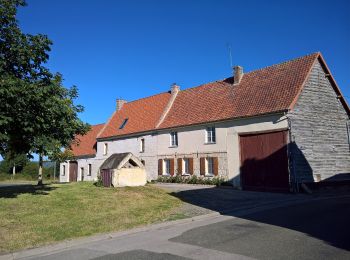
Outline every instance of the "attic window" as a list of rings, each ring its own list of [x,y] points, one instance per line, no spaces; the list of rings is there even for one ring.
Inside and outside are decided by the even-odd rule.
[[[123,129],[127,123],[128,122],[128,118],[126,118],[126,120],[125,118],[123,122],[120,126],[119,129]]]

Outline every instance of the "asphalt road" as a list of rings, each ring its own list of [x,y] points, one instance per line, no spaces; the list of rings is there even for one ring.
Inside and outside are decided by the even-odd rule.
[[[294,206],[291,206],[268,210],[244,216],[240,218],[229,220],[214,224],[208,225],[190,230],[177,237],[170,240],[170,241],[194,245],[220,251],[238,254],[259,259],[350,259],[350,198],[321,200]]]
[[[243,212],[233,212],[229,214],[212,216],[177,222],[171,225],[166,225],[118,235],[71,245],[67,244],[68,248],[55,248],[51,250],[36,251],[37,255],[27,255],[26,259],[94,259],[98,260],[113,259],[253,259],[350,259],[350,230],[349,226],[350,214],[350,195],[343,195],[336,198],[321,198],[305,200],[305,202],[289,203],[274,209],[271,205],[264,209],[254,209]],[[25,255],[16,255],[23,258]]]

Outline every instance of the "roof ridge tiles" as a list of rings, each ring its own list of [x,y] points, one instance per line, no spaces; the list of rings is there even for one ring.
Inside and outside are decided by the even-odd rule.
[[[142,100],[158,96],[158,95],[169,94],[170,94],[170,91],[165,91],[167,92],[160,92],[160,93],[145,97],[144,97],[130,101],[128,101],[123,105],[125,105],[139,101],[143,101]]]

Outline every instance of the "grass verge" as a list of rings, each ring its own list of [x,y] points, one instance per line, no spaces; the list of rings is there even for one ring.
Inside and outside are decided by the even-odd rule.
[[[31,184],[11,187],[0,187],[0,252],[10,252],[15,250],[38,246],[56,241],[106,232],[124,230],[138,226],[180,217],[171,215],[175,208],[181,205],[181,201],[162,190],[153,186],[116,188],[104,188],[96,187],[91,183],[72,183],[68,184],[50,184],[40,188]]]

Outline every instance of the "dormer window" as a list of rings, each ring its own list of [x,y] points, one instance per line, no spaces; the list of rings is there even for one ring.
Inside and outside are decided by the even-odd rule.
[[[120,126],[119,129],[123,129],[127,123],[128,122],[128,118],[124,119],[124,120]]]

